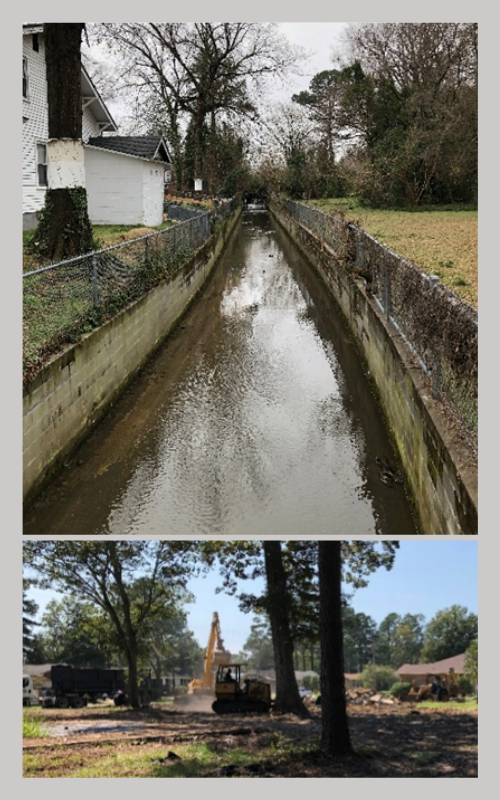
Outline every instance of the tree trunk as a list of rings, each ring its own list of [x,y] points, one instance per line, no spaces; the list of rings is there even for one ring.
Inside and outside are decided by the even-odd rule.
[[[81,37],[85,23],[44,23],[46,62],[48,117],[48,188],[46,192],[45,205],[39,216],[39,224],[33,238],[34,246],[40,254],[54,261],[72,257],[91,250],[93,245],[92,229],[88,215],[87,195],[85,190],[84,159],[82,137],[81,62]]]
[[[137,653],[131,648],[127,648],[126,654],[128,667],[128,676],[129,698],[130,705],[134,708],[139,708],[140,704],[138,684]]]
[[[282,558],[281,543],[277,540],[272,541],[264,541],[263,546],[264,550],[267,585],[267,596],[266,605],[271,627],[276,675],[276,694],[275,707],[277,711],[294,713],[303,717],[310,716],[300,696],[295,675],[293,654],[294,650],[289,618],[290,608],[286,575]]]
[[[352,753],[346,708],[343,646],[341,584],[341,543],[336,541],[318,542],[319,594],[320,602],[319,627],[321,650],[321,671],[320,675],[321,691],[322,724],[321,749],[329,755],[335,756]]]

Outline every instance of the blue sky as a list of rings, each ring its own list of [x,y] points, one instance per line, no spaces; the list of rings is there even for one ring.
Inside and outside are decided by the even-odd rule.
[[[401,541],[392,571],[381,569],[372,575],[368,586],[355,592],[350,602],[356,612],[368,614],[378,624],[390,613],[422,613],[427,623],[439,611],[454,605],[465,606],[470,612],[478,613],[478,546],[475,541],[463,540],[437,540],[428,538],[416,541]],[[214,591],[220,581],[215,573],[211,577],[192,581],[189,588],[197,597],[196,602],[187,607],[190,628],[201,645],[206,645],[213,611],[218,611],[225,646],[235,654],[241,649],[250,631],[252,616],[239,612],[236,599]]]
[[[350,603],[357,612],[369,615],[378,624],[390,613],[422,613],[427,623],[440,610],[456,605],[465,606],[470,612],[478,613],[478,545],[476,541],[462,540],[437,540],[432,537],[414,541],[402,541],[397,552],[394,566],[391,571],[379,570],[371,576],[368,587],[356,591]],[[207,644],[213,611],[218,611],[224,645],[235,655],[240,651],[249,635],[252,616],[239,611],[236,599],[215,591],[221,581],[215,570],[210,576],[190,581],[188,589],[195,595],[195,602],[187,606],[188,625],[202,648]],[[40,614],[52,594],[30,590],[29,594],[40,606]]]

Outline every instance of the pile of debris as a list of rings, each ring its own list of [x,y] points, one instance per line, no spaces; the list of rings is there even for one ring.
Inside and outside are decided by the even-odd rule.
[[[346,698],[347,704],[360,705],[376,704],[389,705],[395,705],[399,702],[397,698],[363,687],[359,687],[346,690]]]

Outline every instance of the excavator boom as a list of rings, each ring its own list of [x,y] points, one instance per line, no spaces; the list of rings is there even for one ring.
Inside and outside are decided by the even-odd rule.
[[[212,693],[214,685],[214,677],[213,668],[222,665],[228,664],[231,660],[231,653],[225,649],[221,634],[218,613],[214,611],[211,625],[208,642],[205,655],[203,677],[200,679],[195,679],[188,684],[188,694],[206,693]]]

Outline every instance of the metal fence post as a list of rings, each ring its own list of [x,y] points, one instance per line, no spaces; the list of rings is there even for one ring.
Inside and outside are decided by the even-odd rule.
[[[372,287],[371,285],[372,292],[375,296],[378,292],[378,278],[376,266],[376,261],[375,254],[371,246],[370,251],[372,274]]]
[[[433,352],[432,367],[432,396],[436,399],[440,398],[442,391],[442,372],[441,355],[438,349]],[[428,281],[432,291],[435,289],[439,283],[439,277],[435,275],[428,275]]]
[[[92,278],[93,300],[93,304],[96,309],[99,305],[99,294],[98,271],[98,259],[97,255],[92,255]]]

